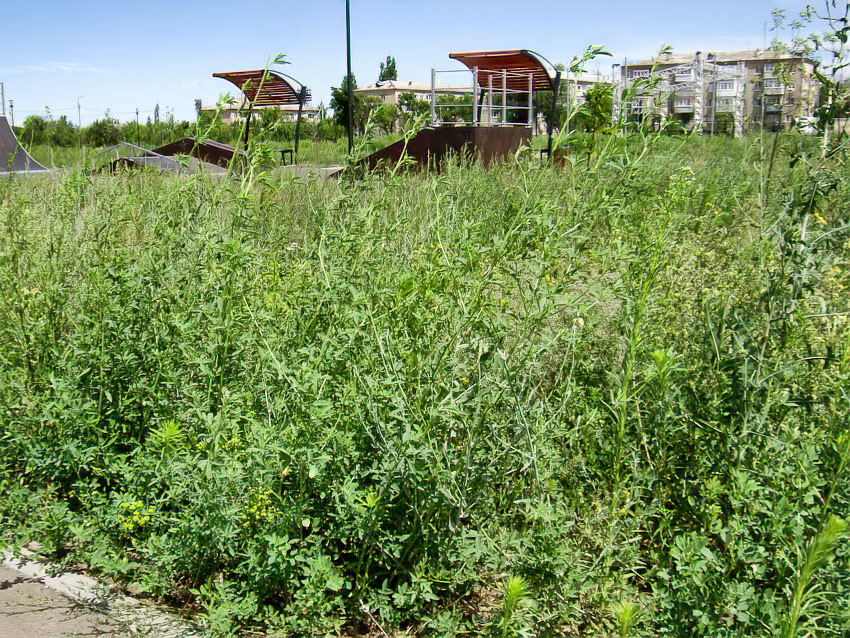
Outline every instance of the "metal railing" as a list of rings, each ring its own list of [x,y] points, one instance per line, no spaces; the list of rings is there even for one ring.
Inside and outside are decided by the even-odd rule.
[[[534,122],[534,106],[533,102],[534,82],[533,73],[504,70],[495,70],[481,69],[476,67],[471,70],[440,70],[432,69],[431,84],[431,121],[433,125],[463,125],[505,127],[532,126]],[[471,84],[438,86],[437,81],[438,75],[451,73],[471,74]],[[440,101],[440,98],[458,95],[469,96],[470,102]],[[513,88],[520,84],[527,85],[527,88]],[[517,113],[525,114],[520,117],[510,117]],[[447,113],[451,115],[451,119],[446,118]]]
[[[121,160],[125,158],[134,160],[145,159],[143,163],[147,166],[152,166],[157,167],[161,170],[169,169],[179,171],[182,167],[179,161],[171,156],[165,156],[140,146],[127,142],[123,142],[104,148],[92,157],[93,164],[98,165],[102,156],[114,153],[114,157],[111,161]],[[120,153],[125,148],[131,151],[125,154]]]

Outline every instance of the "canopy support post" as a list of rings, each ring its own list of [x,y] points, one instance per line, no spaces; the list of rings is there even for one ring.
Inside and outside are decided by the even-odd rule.
[[[552,161],[553,141],[553,131],[560,89],[561,72],[557,71],[556,75],[553,82],[553,90],[552,103],[548,120],[548,140],[547,151],[550,162]]]
[[[253,103],[249,103],[249,107],[245,126],[243,144],[247,152],[248,147],[250,131],[251,120],[253,111]]]
[[[306,87],[302,85],[299,95],[298,113],[295,130],[294,147],[295,158],[293,162],[298,163],[298,154],[300,135],[300,129],[302,118],[303,107],[306,100],[306,95],[307,91]]]

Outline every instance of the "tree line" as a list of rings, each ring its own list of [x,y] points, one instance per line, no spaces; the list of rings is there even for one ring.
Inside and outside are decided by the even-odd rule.
[[[162,145],[179,138],[203,133],[210,138],[226,143],[236,144],[243,132],[244,121],[229,123],[223,122],[218,112],[201,111],[200,100],[196,100],[197,121],[193,122],[173,118],[159,119],[157,107],[153,120],[120,122],[108,113],[85,127],[75,126],[66,114],[54,119],[48,112],[46,116],[30,115],[14,131],[25,146],[48,145],[56,147],[71,147],[76,146],[105,147],[124,141],[148,148]],[[370,121],[379,133],[390,134],[405,126],[412,120],[430,111],[430,103],[411,92],[401,93],[397,103],[386,103],[375,97],[355,93],[352,102],[354,131],[362,135]],[[325,109],[320,109],[318,121],[304,120],[301,125],[300,138],[327,141],[338,141],[345,136],[348,119],[348,82],[352,84],[352,91],[357,88],[356,77],[343,77],[339,87],[332,87],[330,106],[333,113],[329,118]],[[586,96],[586,105],[572,121],[581,130],[595,130],[610,125],[612,86],[602,85],[590,89]],[[295,122],[290,121],[279,108],[266,108],[256,112],[252,125],[252,136],[266,141],[291,142],[295,134]],[[441,96],[440,102],[450,106],[440,110],[443,121],[469,120],[472,96]],[[380,63],[378,82],[398,80],[397,62],[393,56]],[[570,107],[567,94],[561,91],[554,113],[554,125],[557,129],[565,121]],[[538,112],[548,116],[552,105],[552,92],[536,93],[535,99]]]

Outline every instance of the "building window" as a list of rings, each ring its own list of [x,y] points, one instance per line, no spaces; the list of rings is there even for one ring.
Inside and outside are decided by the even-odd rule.
[[[722,80],[717,82],[717,90],[734,90],[735,86],[734,80]]]
[[[764,81],[764,88],[768,89],[777,88],[781,88],[782,84],[779,79],[773,78],[766,78]]]
[[[693,106],[693,97],[677,97],[675,103],[676,107]]]
[[[773,74],[775,69],[775,65],[773,64],[765,64],[763,68],[763,71],[764,75],[771,75]]]
[[[733,98],[729,97],[724,97],[718,99],[717,103],[719,107],[728,108],[732,107],[734,104]]]
[[[638,78],[649,77],[650,73],[650,70],[644,69],[637,70],[629,70],[629,78]]]

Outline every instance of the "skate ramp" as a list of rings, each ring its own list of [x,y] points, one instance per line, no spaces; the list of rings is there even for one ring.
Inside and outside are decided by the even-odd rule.
[[[485,167],[493,162],[507,159],[513,155],[522,144],[531,144],[531,128],[522,127],[448,126],[421,130],[405,144],[403,139],[375,152],[360,160],[359,164],[372,170],[382,165],[389,167],[398,162],[404,153],[421,166],[432,165],[437,168],[450,155],[472,159],[479,159]]]
[[[186,137],[157,148],[153,149],[153,153],[166,156],[172,156],[178,154],[189,155],[199,160],[225,168],[229,168],[236,158],[236,167],[245,164],[245,153],[237,150],[231,146],[211,140],[199,141],[192,137]]]
[[[14,172],[45,171],[47,169],[31,157],[19,142],[5,115],[0,115],[0,172]]]

